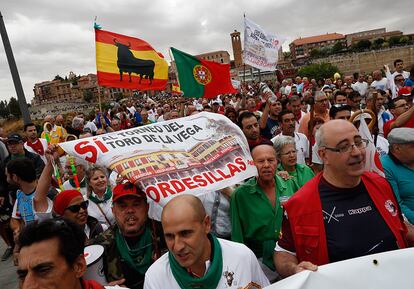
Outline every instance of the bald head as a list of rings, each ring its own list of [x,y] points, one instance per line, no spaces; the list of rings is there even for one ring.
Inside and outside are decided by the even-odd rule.
[[[335,119],[337,120],[331,120],[327,122],[324,123],[318,130],[316,134],[316,140],[318,147],[322,147],[328,145],[328,147],[332,141],[333,143],[335,138],[340,138],[342,132],[347,131],[353,131],[358,132],[356,128],[353,124],[348,121],[340,119]]]
[[[268,145],[262,144],[264,145],[259,145],[253,148],[253,149],[251,152],[251,153],[253,160],[258,159],[256,158],[266,153],[274,154],[275,158],[276,157],[276,153],[273,147],[274,146]]]
[[[205,219],[206,212],[202,203],[199,198],[198,198],[193,195],[184,194],[179,196],[175,197],[167,203],[167,205],[163,208],[162,217],[162,223],[167,222],[172,218],[176,218],[177,214],[183,215],[189,220],[193,220],[201,222]]]

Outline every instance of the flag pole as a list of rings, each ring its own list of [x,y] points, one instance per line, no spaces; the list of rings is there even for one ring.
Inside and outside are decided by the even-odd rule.
[[[22,86],[17,67],[13,54],[12,50],[5,25],[3,19],[1,12],[0,13],[0,32],[1,36],[8,62],[12,77],[15,88],[18,101],[20,110],[22,114],[23,118],[25,124],[31,123],[31,119],[26,100]]]
[[[102,114],[101,96],[101,92],[99,84],[98,85],[98,95],[99,109]]]
[[[174,73],[176,77],[177,82],[180,88],[180,92],[181,91],[181,87],[178,76],[177,66],[174,59],[173,58],[172,54],[171,53],[171,46],[168,50],[171,61],[171,66],[174,60],[175,66],[174,68],[173,66]],[[172,83],[171,85],[171,93],[172,91]]]
[[[244,86],[246,81],[245,79],[246,67],[244,59],[244,51],[243,54],[243,58],[242,56],[243,64],[243,84]],[[246,18],[245,11],[243,15],[244,19],[244,25],[245,23],[245,16]],[[245,35],[243,36],[246,37]],[[243,32],[245,33],[245,31]]]

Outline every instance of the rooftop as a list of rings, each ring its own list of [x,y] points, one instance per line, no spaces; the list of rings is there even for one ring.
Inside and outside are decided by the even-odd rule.
[[[308,37],[300,38],[294,40],[291,44],[293,44],[297,46],[306,44],[322,42],[327,41],[343,39],[346,37],[342,34],[336,33],[328,33],[326,34]]]

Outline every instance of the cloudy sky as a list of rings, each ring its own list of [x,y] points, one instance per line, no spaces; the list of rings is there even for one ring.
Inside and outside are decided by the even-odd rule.
[[[411,4],[410,0],[391,1],[387,0],[365,1],[310,0],[306,1],[282,0],[203,0],[73,0],[69,1],[53,0],[2,0],[0,8],[9,36],[25,93],[28,103],[33,97],[33,88],[35,83],[51,79],[58,74],[65,77],[71,70],[77,74],[96,73],[93,23],[94,17],[98,15],[98,23],[106,30],[144,39],[169,59],[168,48],[172,46],[192,54],[199,54],[216,50],[227,50],[233,59],[230,35],[234,30],[243,31],[243,13],[270,32],[285,35],[288,39],[284,46],[286,50],[289,43],[295,38],[335,32],[344,34],[364,30],[386,27],[387,31],[400,30],[406,33],[414,33]],[[16,95],[3,46],[0,45],[0,101]]]

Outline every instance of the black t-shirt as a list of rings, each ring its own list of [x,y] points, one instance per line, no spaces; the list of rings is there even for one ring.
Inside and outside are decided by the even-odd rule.
[[[366,255],[398,249],[398,246],[395,237],[382,217],[368,193],[366,188],[362,181],[358,186],[349,189],[337,188],[330,184],[322,177],[319,186],[320,197],[322,206],[329,258],[330,262],[334,262]]]

